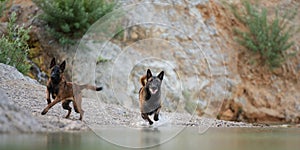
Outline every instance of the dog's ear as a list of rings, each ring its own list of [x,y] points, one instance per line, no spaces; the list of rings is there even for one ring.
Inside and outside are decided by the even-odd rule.
[[[164,72],[165,71],[161,71],[158,75],[157,77],[161,80],[163,80]]]
[[[66,65],[66,61],[64,61],[60,64],[60,68],[62,72],[65,70]]]
[[[150,69],[147,69],[147,73],[146,77],[147,75],[147,80],[152,77],[152,73]]]
[[[51,61],[50,65],[50,69],[56,65],[56,62],[54,57]]]

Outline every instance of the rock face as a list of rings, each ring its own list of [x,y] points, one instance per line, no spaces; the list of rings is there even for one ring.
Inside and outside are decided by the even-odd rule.
[[[143,1],[139,0],[119,1],[120,8],[96,22],[84,37],[76,50],[76,46],[60,46],[47,35],[44,28],[45,24],[34,17],[42,12],[29,0],[20,2],[14,9],[21,10],[19,21],[33,26],[31,38],[32,43],[41,43],[34,47],[42,49],[43,55],[34,55],[34,63],[42,62],[41,69],[45,71],[53,56],[58,57],[58,60],[67,60],[66,74],[69,80],[80,83],[87,83],[105,86],[102,94],[86,92],[89,98],[99,98],[101,102],[119,104],[126,108],[138,111],[138,105],[139,77],[145,74],[149,67],[155,75],[163,69],[166,73],[162,86],[163,94],[163,110],[170,112],[184,112],[228,120],[269,123],[300,123],[299,85],[298,81],[299,75],[300,53],[296,53],[296,57],[292,57],[279,68],[272,71],[253,60],[257,57],[238,45],[234,39],[233,28],[239,28],[244,29],[244,25],[238,22],[227,7],[219,1],[209,0],[169,0]],[[298,1],[279,1],[274,2],[262,1],[262,5],[274,10],[278,6],[283,11],[300,4]],[[288,51],[292,53],[299,51],[300,37],[298,33],[294,38],[297,43]],[[300,12],[295,19],[295,24],[300,24]],[[240,5],[240,0],[233,0],[229,2]]]
[[[296,82],[299,75],[296,71],[299,61],[295,59],[283,64],[282,68],[275,72],[270,71],[265,66],[249,64],[249,59],[254,56],[236,44],[232,30],[235,27],[243,28],[242,24],[238,22],[227,8],[216,1],[206,0],[186,1],[182,0],[172,1],[156,1],[127,1],[121,3],[122,7],[111,14],[95,23],[82,40],[74,58],[72,77],[74,82],[83,83],[99,84],[105,87],[104,93],[100,99],[105,102],[121,104],[125,107],[138,109],[138,92],[140,87],[139,78],[145,74],[147,68],[153,69],[154,75],[164,69],[165,75],[162,88],[163,92],[163,106],[166,111],[173,112],[185,111],[211,117],[218,117],[222,119],[255,122],[274,123],[291,122],[298,123],[300,115],[297,90],[299,87]],[[125,30],[119,34],[120,25]]]
[[[218,33],[214,26],[213,18],[210,20],[205,20],[198,9],[199,6],[203,6],[209,1],[203,0],[193,2],[177,1],[173,3],[164,1],[146,2],[135,3],[127,1],[125,5],[109,16],[114,19],[101,20],[93,25],[81,42],[74,59],[73,70],[73,81],[80,83],[101,83],[105,88],[104,96],[100,98],[106,102],[111,102],[120,104],[128,108],[138,108],[138,92],[140,87],[139,78],[146,73],[147,68],[151,69],[156,76],[163,69],[165,72],[162,88],[162,93],[164,109],[171,112],[184,111],[186,110],[191,113],[198,113],[205,114],[211,117],[216,117],[223,100],[231,94],[229,85],[234,86],[237,84],[231,73],[227,71],[229,67],[227,63],[231,59],[227,53],[229,50],[220,48],[224,44],[218,36]],[[118,25],[122,25],[122,29],[126,29],[121,35],[117,34]],[[99,57],[103,60],[96,65],[95,63]]]
[[[0,63],[0,81],[3,83],[7,81],[14,80],[23,80],[28,82],[29,83],[38,84],[38,82],[36,80],[32,79],[27,76],[25,76],[21,73],[15,68],[4,64]]]
[[[290,57],[278,68],[271,70],[267,67],[261,64],[257,55],[253,54],[232,42],[236,42],[229,37],[234,37],[231,27],[232,28],[236,27],[244,30],[244,26],[236,21],[231,13],[227,11],[225,7],[212,1],[208,5],[201,10],[208,14],[214,14],[216,17],[216,26],[223,40],[226,41],[227,48],[231,50],[230,55],[236,57],[227,63],[229,64],[228,70],[229,74],[233,74],[236,84],[232,87],[232,91],[229,97],[225,99],[221,110],[218,116],[222,119],[231,120],[243,120],[248,122],[269,123],[299,123],[300,114],[299,107],[299,92],[296,92],[300,89],[299,84],[299,56],[297,45],[300,44],[299,38],[300,34],[296,34],[293,38],[295,42],[295,46],[289,49],[287,53],[297,53],[295,57]],[[290,9],[299,7],[300,3],[295,1],[281,1],[276,3],[264,1],[261,5],[268,8],[270,14],[275,14],[279,7],[281,11],[289,11]],[[295,24],[300,24],[300,14],[298,13],[294,20]],[[241,1],[237,0],[232,2],[239,6]]]
[[[2,133],[23,132],[34,132],[41,131],[42,127],[36,119],[32,117],[30,113],[25,111],[21,109],[22,108],[10,100],[9,99],[5,91],[1,88],[0,89],[0,132]],[[0,63],[0,83],[2,84],[10,80],[23,80],[29,83],[37,83],[36,81],[24,76],[14,68]]]

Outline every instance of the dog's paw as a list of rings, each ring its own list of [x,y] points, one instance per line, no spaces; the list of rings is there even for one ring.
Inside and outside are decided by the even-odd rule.
[[[152,125],[154,123],[151,121],[149,121],[149,125]]]
[[[44,110],[41,112],[41,115],[45,115],[47,112],[48,111]]]
[[[47,104],[50,104],[51,102],[51,100],[49,99],[45,99],[47,100]]]
[[[97,86],[96,91],[100,91],[103,90],[103,87],[98,87]]]

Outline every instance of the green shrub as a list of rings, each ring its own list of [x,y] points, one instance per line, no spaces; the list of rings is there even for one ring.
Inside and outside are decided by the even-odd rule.
[[[108,62],[109,60],[110,59],[106,59],[101,56],[100,55],[97,59],[97,63],[96,61],[97,64],[102,63]]]
[[[42,19],[48,23],[48,31],[62,44],[74,44],[74,39],[80,38],[87,30],[90,26],[92,24],[100,18],[106,14],[112,11],[115,5],[114,3],[106,3],[105,0],[50,0],[52,1],[46,0],[32,0],[45,12],[41,16]]]
[[[2,63],[16,67],[18,70],[24,74],[28,73],[31,66],[27,61],[27,56],[29,49],[27,42],[30,38],[29,34],[30,28],[26,30],[24,26],[19,26],[15,24],[16,20],[16,14],[17,13],[13,12],[10,17],[8,22],[7,29],[8,34],[7,35],[3,35],[1,39],[0,40],[0,63]]]
[[[0,17],[2,17],[4,11],[5,11],[7,7],[6,8],[7,3],[7,0],[0,0]]]
[[[240,44],[248,49],[260,54],[262,59],[263,63],[268,65],[271,68],[278,67],[286,59],[286,55],[285,51],[291,47],[294,43],[290,38],[295,34],[296,28],[287,22],[291,20],[296,16],[296,11],[291,11],[287,12],[282,16],[279,15],[277,11],[275,16],[271,20],[267,13],[267,9],[263,8],[259,9],[260,8],[254,6],[247,1],[243,1],[243,9],[230,5],[236,18],[244,24],[248,29],[247,33],[237,29],[235,30],[239,38],[237,40]]]

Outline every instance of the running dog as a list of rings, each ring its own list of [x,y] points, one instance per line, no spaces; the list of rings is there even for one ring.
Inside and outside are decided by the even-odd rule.
[[[47,103],[48,103],[47,107],[43,110],[41,114],[44,115],[48,112],[48,110],[56,104],[62,101],[62,105],[63,109],[69,110],[65,118],[69,118],[72,109],[69,105],[72,100],[73,104],[73,108],[75,109],[75,112],[80,113],[80,117],[79,120],[83,120],[82,119],[84,112],[81,106],[82,100],[82,96],[81,91],[84,89],[88,89],[96,91],[101,91],[103,87],[98,87],[86,84],[84,85],[80,85],[70,82],[66,81],[63,73],[64,73],[66,62],[64,61],[59,65],[56,64],[55,58],[53,58],[50,65],[51,73],[50,77],[47,83],[46,95]],[[51,102],[50,98],[50,94],[51,94],[54,101]]]
[[[143,119],[148,121],[151,126],[153,123],[153,122],[149,117],[150,114],[151,116],[154,112],[154,121],[158,121],[159,119],[159,114],[161,107],[161,86],[164,74],[164,71],[161,71],[157,76],[153,76],[151,70],[149,69],[148,68],[147,72],[148,73],[140,78],[140,82],[142,85],[142,86],[139,91],[139,97],[140,105],[141,115]]]

